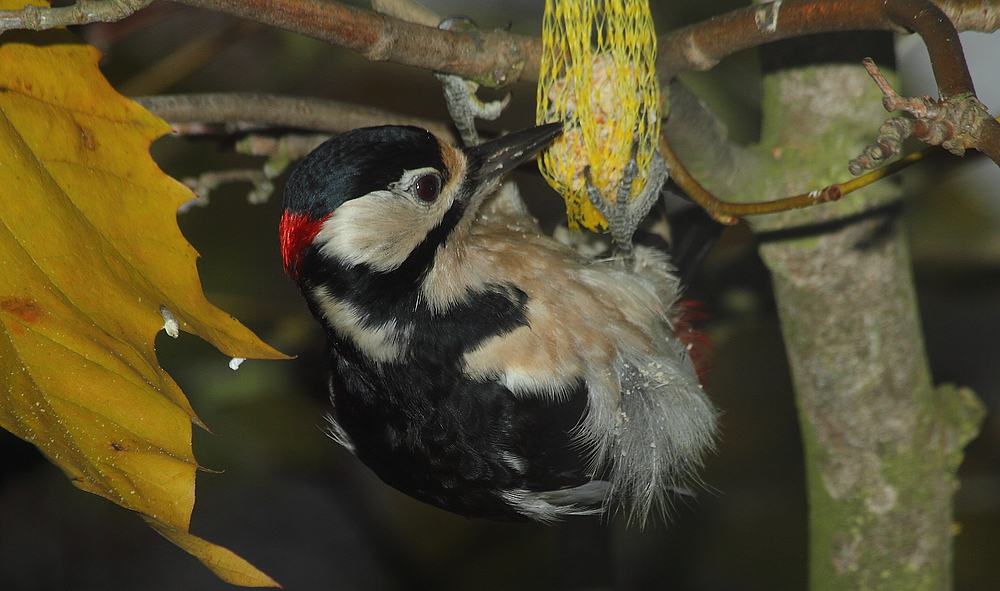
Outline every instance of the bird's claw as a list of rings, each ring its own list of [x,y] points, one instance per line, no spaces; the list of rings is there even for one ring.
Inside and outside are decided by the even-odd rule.
[[[593,205],[604,217],[608,223],[609,230],[618,248],[624,251],[630,251],[632,247],[632,237],[638,226],[647,215],[659,196],[662,187],[668,176],[666,166],[660,154],[655,152],[650,163],[649,174],[642,191],[636,196],[632,197],[632,186],[640,171],[636,162],[637,144],[633,144],[629,160],[624,169],[613,201],[606,198],[592,181],[589,165],[585,167],[584,174],[588,197]]]
[[[456,75],[435,73],[436,77],[442,82],[447,108],[459,132],[461,138],[465,146],[471,146],[478,145],[481,141],[475,126],[475,119],[496,120],[512,99],[510,92],[501,100],[484,102],[476,96],[479,84]],[[461,16],[453,16],[440,21],[439,28],[449,30],[459,24],[471,24],[472,20]]]
[[[499,117],[505,107],[509,104],[511,96],[509,92],[502,100],[484,102],[475,96],[480,84],[456,75],[435,73],[436,77],[442,82],[448,111],[458,129],[463,143],[467,146],[477,145],[481,142],[475,126],[475,119],[495,120]]]

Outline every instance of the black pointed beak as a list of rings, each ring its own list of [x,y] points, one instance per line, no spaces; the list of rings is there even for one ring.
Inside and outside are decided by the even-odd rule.
[[[561,122],[546,124],[509,134],[482,144],[464,150],[470,161],[470,171],[473,178],[480,183],[486,184],[510,173],[514,168],[528,160],[549,144],[562,133],[563,127]]]

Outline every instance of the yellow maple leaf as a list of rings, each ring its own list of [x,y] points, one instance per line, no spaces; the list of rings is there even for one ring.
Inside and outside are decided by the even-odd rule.
[[[157,531],[198,558],[227,582],[248,586],[278,586],[271,579],[234,554],[188,533],[197,466],[191,447],[192,421],[200,423],[182,391],[156,361],[153,338],[164,325],[163,308],[170,311],[181,329],[199,335],[233,358],[279,358],[284,357],[205,299],[196,270],[197,253],[183,238],[176,222],[177,207],[194,196],[186,187],[162,173],[149,156],[149,143],[170,130],[167,125],[113,90],[97,68],[99,52],[64,30],[37,33],[14,31],[0,35],[0,380],[0,426],[37,446],[79,488],[103,496],[143,515]],[[0,0],[0,9],[21,9],[24,0]]]

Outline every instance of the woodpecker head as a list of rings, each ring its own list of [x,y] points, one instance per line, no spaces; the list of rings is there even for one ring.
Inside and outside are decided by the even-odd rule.
[[[315,248],[322,257],[347,266],[364,265],[374,272],[394,271],[419,250],[430,256],[463,220],[474,216],[482,200],[496,189],[503,177],[561,134],[562,124],[553,123],[517,132],[471,148],[455,148],[425,130],[406,126],[386,126],[356,129],[331,138],[303,159],[291,176],[285,188],[280,233],[281,249],[286,272],[299,284],[304,257]]]

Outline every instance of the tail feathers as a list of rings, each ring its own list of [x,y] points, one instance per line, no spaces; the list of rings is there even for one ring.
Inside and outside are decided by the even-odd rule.
[[[502,493],[503,498],[520,513],[536,521],[547,523],[553,523],[567,516],[574,515],[590,515],[604,513],[603,504],[607,500],[608,482],[592,481],[586,484],[572,488],[541,492],[522,489],[507,490]]]
[[[616,364],[621,385],[620,418],[607,458],[610,468],[610,497],[625,500],[630,513],[630,520],[643,525],[651,512],[664,514],[668,511],[671,493],[687,490],[698,482],[695,471],[702,465],[704,456],[712,448],[716,432],[717,411],[703,391],[688,360],[680,358],[638,356],[620,357]]]

